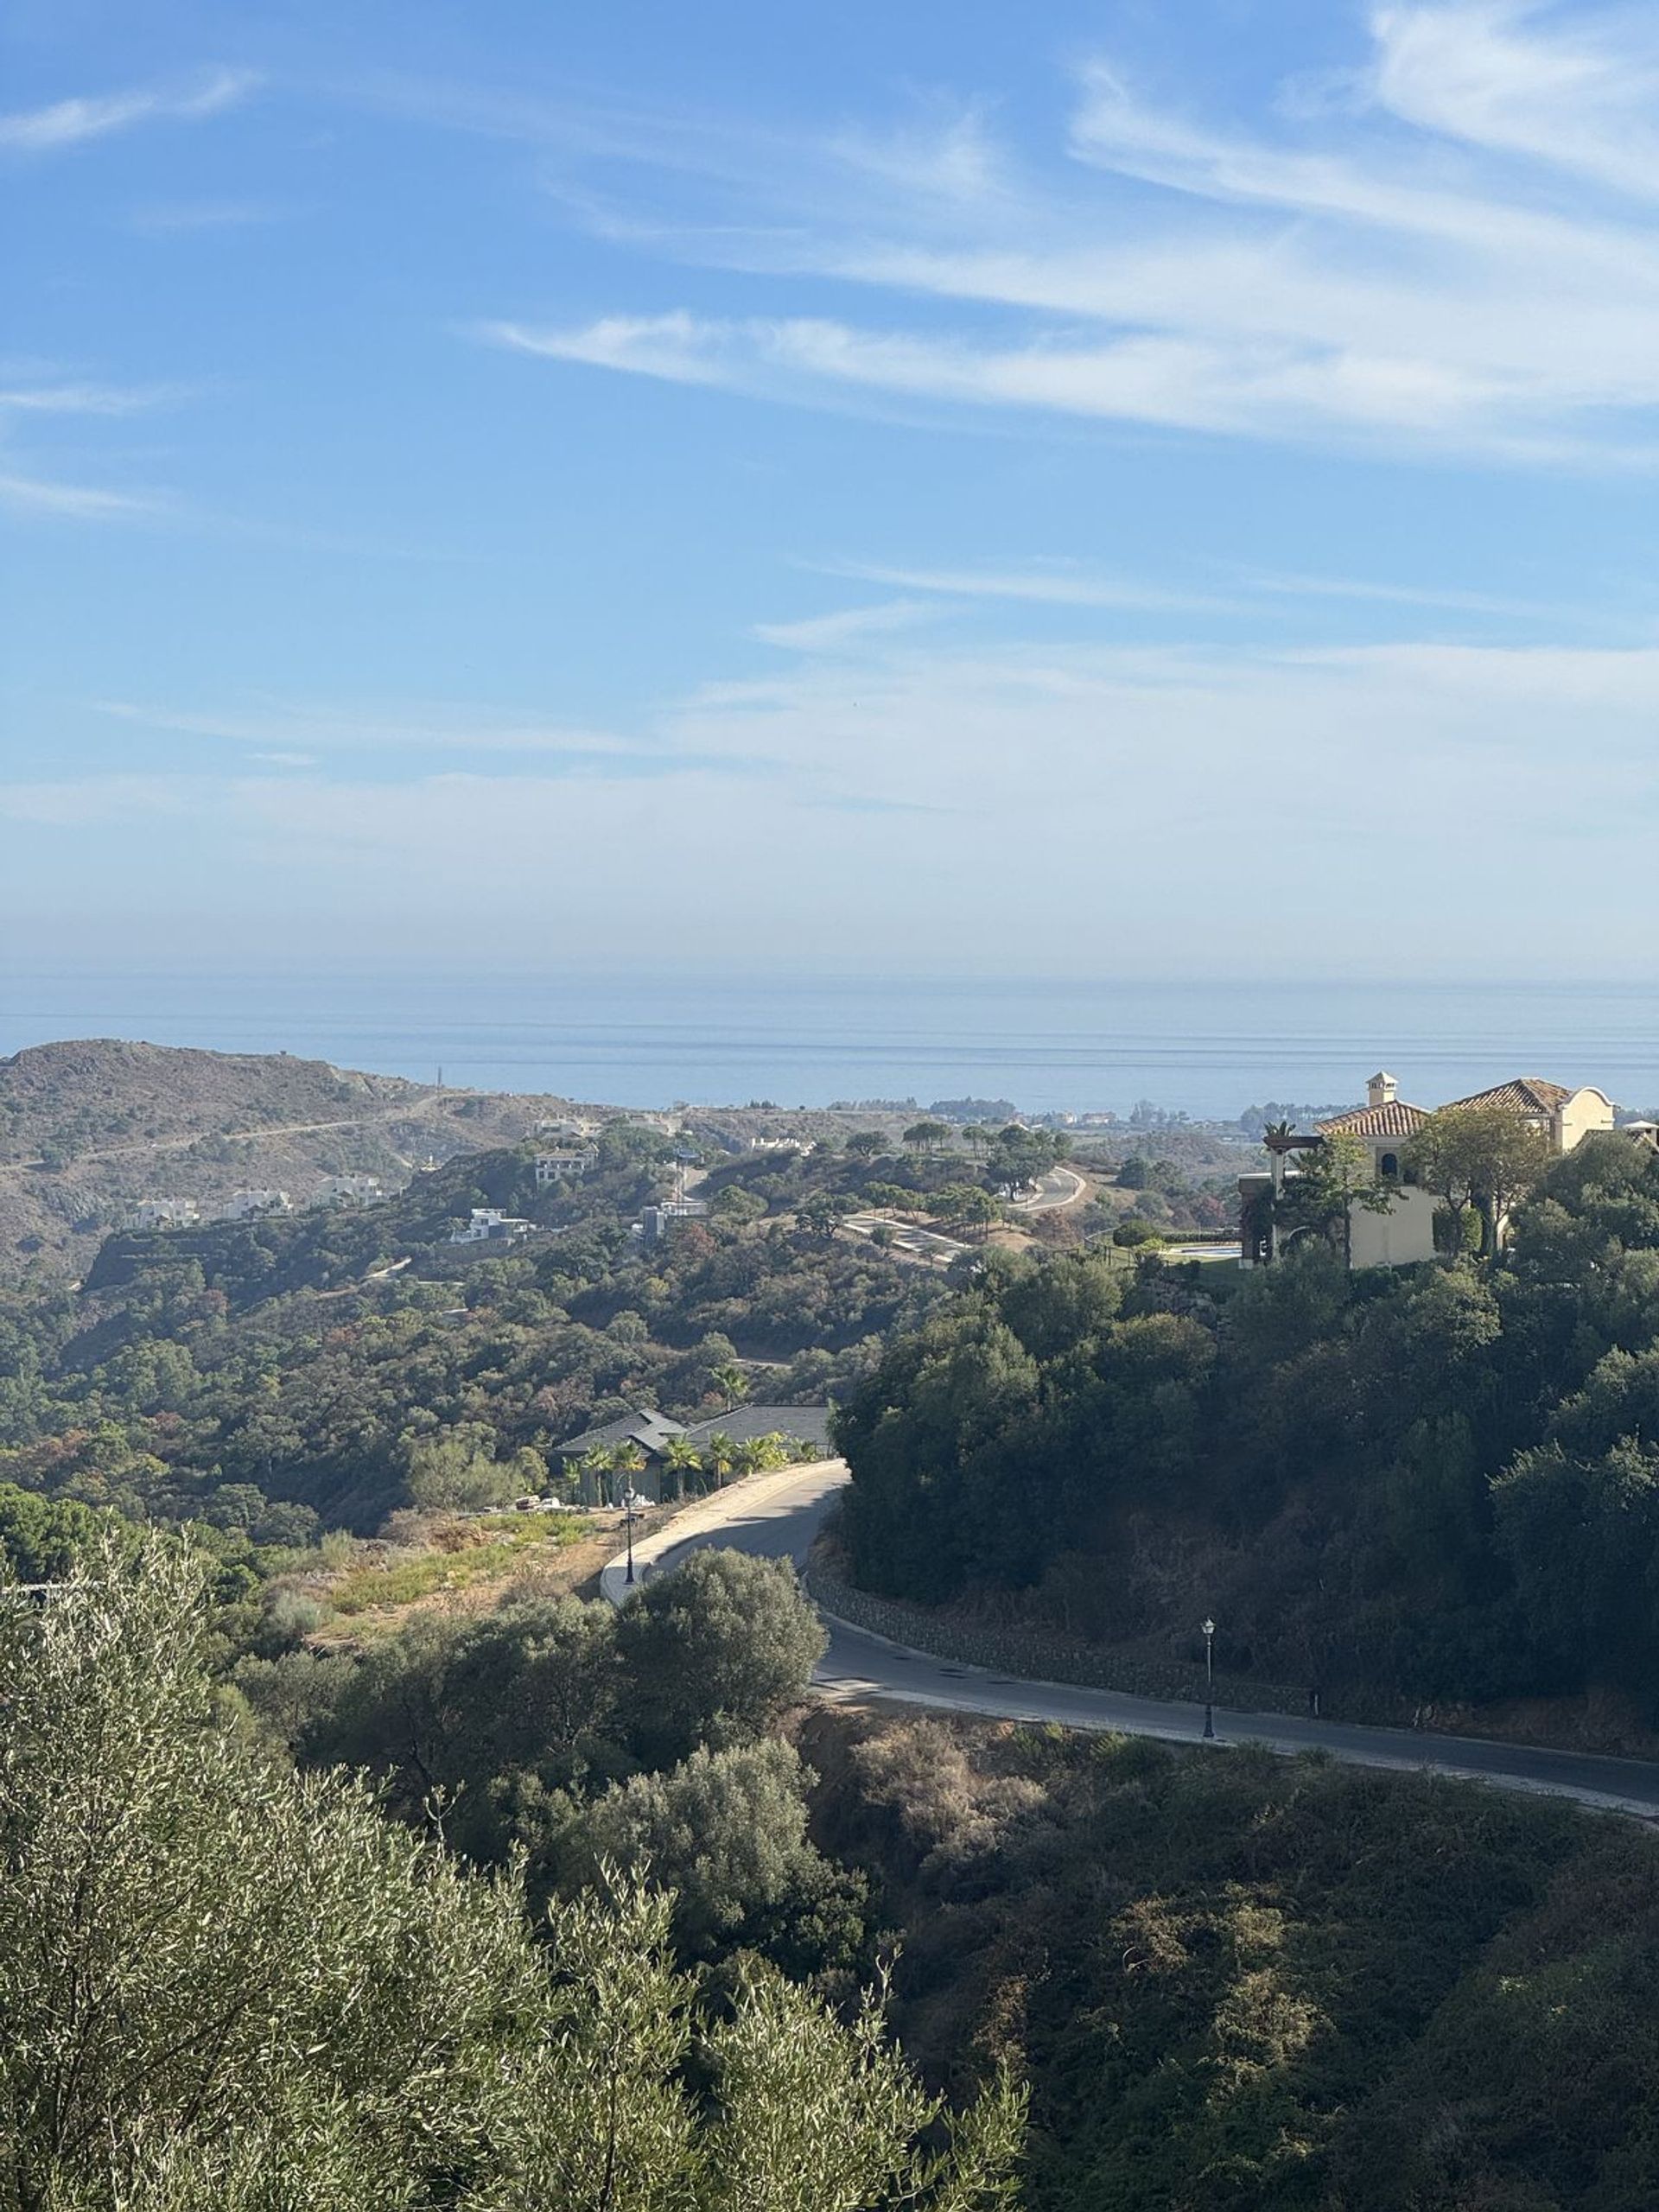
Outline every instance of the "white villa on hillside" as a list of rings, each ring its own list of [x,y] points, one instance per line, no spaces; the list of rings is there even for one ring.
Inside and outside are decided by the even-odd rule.
[[[529,1235],[534,1226],[528,1219],[508,1216],[499,1209],[492,1207],[473,1207],[467,1224],[452,1229],[448,1241],[453,1245],[513,1243]]]
[[[1392,1188],[1393,1200],[1386,1211],[1373,1211],[1357,1202],[1350,1207],[1348,1241],[1350,1263],[1354,1268],[1415,1264],[1435,1258],[1434,1220],[1440,1200],[1417,1183],[1406,1155],[1410,1141],[1430,1118],[1428,1110],[1400,1099],[1395,1077],[1382,1071],[1368,1081],[1366,1106],[1321,1122],[1310,1135],[1268,1135],[1269,1169],[1239,1178],[1242,1222],[1241,1265],[1248,1268],[1267,1264],[1309,1230],[1299,1228],[1282,1242],[1264,1198],[1278,1198],[1298,1173],[1290,1162],[1294,1153],[1313,1151],[1337,1135],[1357,1139],[1370,1154],[1376,1181]],[[1615,1128],[1614,1103],[1595,1086],[1568,1087],[1535,1077],[1520,1077],[1449,1103],[1455,1109],[1495,1109],[1513,1114],[1538,1131],[1556,1157],[1570,1153],[1586,1135]]]
[[[147,1232],[195,1225],[201,1219],[200,1208],[196,1202],[188,1198],[162,1197],[143,1200],[137,1204],[130,1215],[127,1224],[128,1229]]]
[[[235,1191],[215,1217],[224,1221],[238,1222],[271,1215],[287,1214],[292,1211],[292,1202],[287,1190],[270,1188],[250,1188]]]
[[[537,1188],[541,1191],[559,1183],[584,1177],[595,1163],[598,1156],[595,1149],[588,1148],[567,1148],[543,1153],[535,1158],[534,1169]]]
[[[372,1174],[342,1173],[327,1177],[313,1193],[308,1202],[309,1205],[333,1208],[346,1208],[376,1203],[383,1195],[380,1179]]]

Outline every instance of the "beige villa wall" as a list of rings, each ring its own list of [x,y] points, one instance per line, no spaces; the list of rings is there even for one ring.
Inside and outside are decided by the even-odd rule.
[[[1385,1214],[1370,1213],[1357,1205],[1351,1209],[1351,1265],[1356,1268],[1414,1264],[1434,1258],[1433,1217],[1438,1202],[1432,1193],[1408,1185],[1399,1190],[1395,1205]]]
[[[1576,1091],[1562,1106],[1560,1118],[1560,1149],[1564,1154],[1573,1151],[1584,1136],[1593,1132],[1611,1129],[1614,1125],[1614,1110],[1611,1103],[1597,1088],[1585,1087]]]

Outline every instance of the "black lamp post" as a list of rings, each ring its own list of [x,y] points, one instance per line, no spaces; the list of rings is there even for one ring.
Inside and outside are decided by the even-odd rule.
[[[1203,1736],[1205,1740],[1215,1740],[1215,1731],[1213,1722],[1213,1640],[1216,1625],[1212,1618],[1207,1618],[1200,1624],[1205,1641],[1206,1694]]]
[[[632,1540],[634,1525],[643,1501],[631,1487],[625,1494],[623,1503],[626,1538],[626,1568],[624,1583],[631,1587],[635,1582]]]

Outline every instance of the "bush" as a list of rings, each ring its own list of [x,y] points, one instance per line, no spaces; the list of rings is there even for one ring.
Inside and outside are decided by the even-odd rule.
[[[664,1767],[687,1757],[702,1744],[718,1749],[753,1741],[804,1690],[826,1642],[824,1633],[789,1563],[714,1548],[696,1553],[683,1567],[644,1586],[619,1618],[616,1645],[626,1681],[622,1705],[632,1748],[647,1764]]]

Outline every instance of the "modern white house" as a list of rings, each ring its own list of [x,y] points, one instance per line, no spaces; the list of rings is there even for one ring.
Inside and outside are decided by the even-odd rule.
[[[448,1242],[453,1245],[513,1243],[530,1234],[534,1224],[526,1219],[507,1216],[500,1209],[490,1207],[471,1209],[468,1222],[452,1230]]]
[[[131,1230],[142,1231],[162,1230],[194,1225],[200,1221],[200,1207],[193,1199],[171,1198],[157,1198],[139,1202],[130,1216],[127,1225]]]
[[[1318,1233],[1304,1226],[1282,1232],[1274,1219],[1276,1202],[1299,1175],[1294,1159],[1339,1135],[1358,1141],[1370,1155],[1375,1182],[1389,1189],[1391,1204],[1374,1211],[1357,1200],[1350,1205],[1346,1243],[1352,1268],[1416,1264],[1435,1258],[1434,1221],[1440,1200],[1416,1180],[1407,1147],[1429,1118],[1429,1110],[1400,1099],[1396,1078],[1384,1070],[1368,1079],[1366,1106],[1322,1121],[1307,1135],[1268,1132],[1263,1141],[1269,1154],[1269,1168],[1239,1178],[1242,1266],[1249,1268],[1270,1263],[1299,1240]],[[1535,1077],[1520,1077],[1446,1103],[1446,1109],[1496,1109],[1512,1114],[1537,1131],[1557,1157],[1571,1153],[1586,1135],[1615,1128],[1614,1103],[1596,1086],[1569,1087]]]
[[[371,1204],[379,1199],[383,1194],[379,1178],[365,1174],[340,1174],[327,1178],[313,1194],[308,1203],[313,1206],[340,1208]]]
[[[540,1190],[584,1177],[597,1161],[596,1150],[588,1147],[559,1149],[538,1154],[534,1162],[536,1185]]]
[[[238,1221],[292,1211],[292,1202],[286,1190],[270,1188],[250,1188],[234,1192],[217,1217],[223,1220]]]
[[[592,1120],[578,1116],[544,1117],[535,1124],[535,1135],[569,1142],[582,1142],[591,1139],[597,1132],[599,1124]]]
[[[630,1234],[637,1240],[649,1245],[661,1242],[677,1222],[699,1218],[707,1215],[709,1209],[705,1202],[696,1198],[677,1198],[644,1207],[640,1220],[632,1225]]]

